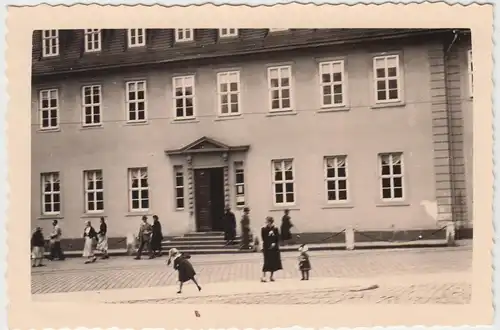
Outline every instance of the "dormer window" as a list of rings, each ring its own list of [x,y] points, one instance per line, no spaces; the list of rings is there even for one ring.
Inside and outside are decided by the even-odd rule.
[[[222,28],[224,29],[219,29],[219,37],[222,38],[226,38],[237,37],[238,35],[238,29],[232,28]]]
[[[194,39],[193,34],[193,29],[175,29],[175,41],[178,42],[182,42],[193,41]]]
[[[146,44],[146,38],[145,40],[146,33],[146,29],[128,29],[128,47],[132,48],[133,47],[138,47],[145,46]]]
[[[59,54],[59,41],[58,30],[43,30],[42,33],[42,53],[43,57],[49,57],[58,56]]]
[[[85,52],[96,52],[101,51],[102,46],[101,45],[101,30],[99,29],[85,29]]]

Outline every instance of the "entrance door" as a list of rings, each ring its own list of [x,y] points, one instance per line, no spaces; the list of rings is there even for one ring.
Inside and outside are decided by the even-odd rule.
[[[194,173],[195,207],[195,211],[197,231],[202,232],[210,231],[214,230],[219,231],[223,229],[222,217],[224,213],[224,191],[223,168],[209,168],[207,169],[195,169]]]

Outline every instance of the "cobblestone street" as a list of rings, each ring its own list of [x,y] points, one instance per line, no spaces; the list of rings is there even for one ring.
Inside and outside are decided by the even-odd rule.
[[[99,261],[94,264],[84,265],[81,258],[71,259],[61,262],[49,262],[47,267],[33,269],[31,289],[33,294],[37,294],[134,288],[159,287],[177,284],[177,274],[165,264],[165,258],[150,260],[134,260],[129,257],[119,257],[104,261]],[[312,264],[312,277],[349,279],[391,275],[433,274],[458,272],[463,273],[472,272],[472,249],[451,250],[447,249],[417,249],[415,250],[379,250],[347,252],[343,251],[311,252]],[[470,279],[466,278],[459,283],[448,283],[444,286],[404,287],[392,286],[380,297],[380,290],[371,292],[344,293],[339,291],[296,292],[287,294],[275,293],[265,296],[266,303],[272,302],[279,303],[285,300],[290,303],[313,300],[317,303],[335,303],[335,301],[368,301],[388,303],[414,302],[463,301],[470,299]],[[193,256],[192,261],[202,285],[224,282],[259,280],[261,264],[261,254],[256,254],[237,255]],[[296,253],[283,253],[283,262],[284,270],[277,274],[277,279],[294,279],[299,277],[297,268]],[[223,303],[238,303],[244,300],[236,295],[229,298],[213,296],[182,301],[184,303],[194,303],[199,300]],[[244,303],[250,303],[248,299],[256,303],[264,301],[263,294],[245,295]],[[168,300],[160,300],[156,302],[181,302],[182,298],[172,298]]]

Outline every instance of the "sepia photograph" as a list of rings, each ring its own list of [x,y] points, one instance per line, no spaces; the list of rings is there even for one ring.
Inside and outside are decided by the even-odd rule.
[[[33,33],[32,92],[32,299],[78,300],[98,295],[103,302],[270,304],[350,304],[355,303],[466,304],[470,302],[472,258],[472,106],[474,68],[470,29],[229,29],[138,29],[37,30]],[[166,297],[142,297],[152,288]],[[116,291],[127,288],[130,297]]]

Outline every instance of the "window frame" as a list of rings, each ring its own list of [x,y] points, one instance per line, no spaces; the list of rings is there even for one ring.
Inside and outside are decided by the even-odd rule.
[[[127,29],[127,44],[128,48],[131,48],[142,47],[146,46],[146,29],[144,28],[136,28],[134,29]],[[142,37],[142,42],[137,41]],[[134,43],[132,42],[135,37],[135,41]],[[135,33],[135,35],[132,34]]]
[[[60,172],[52,171],[54,172],[45,172],[40,174],[41,184],[41,190],[40,194],[41,200],[41,214],[44,216],[56,216],[62,214],[62,193],[61,176]],[[47,195],[51,195],[51,201],[50,203],[52,211],[45,211],[45,205],[47,204],[45,199]],[[53,198],[55,195],[59,195],[59,211],[53,211],[55,203]],[[48,193],[45,192],[45,183],[49,181],[51,185],[51,191]],[[59,190],[57,191],[53,190],[55,182],[59,184]],[[51,180],[46,180],[47,177],[53,178]],[[58,177],[55,180],[54,177]]]
[[[400,54],[390,53],[392,54],[386,54],[373,56],[372,61],[372,72],[373,76],[372,78],[374,98],[375,104],[380,105],[399,103],[403,102],[403,94],[402,96],[403,88],[402,84],[403,78],[402,71],[402,67]],[[394,58],[397,64],[396,69],[396,74],[395,78],[397,82],[397,87],[398,99],[389,99],[389,80],[395,80],[393,79],[389,79],[388,72],[389,68],[387,63],[390,58]],[[386,100],[378,100],[378,87],[377,85],[378,81],[386,81]],[[381,60],[382,58],[384,61],[385,78],[377,78],[377,60]]]
[[[467,63],[468,83],[468,89],[469,97],[473,99],[473,91],[474,87],[473,83],[474,73],[473,58],[472,49],[468,49],[467,52]]]
[[[219,38],[223,39],[228,38],[233,38],[238,37],[239,33],[239,29],[235,28],[219,28]]]
[[[176,76],[172,77],[172,91],[174,118],[175,121],[192,120],[196,118],[196,86],[195,75],[185,75],[181,76]],[[184,83],[188,79],[192,79],[192,85],[187,87],[192,87],[192,93],[191,98],[193,110],[193,114],[191,116],[187,116],[186,113],[187,106],[185,100],[183,102],[183,116],[179,117],[177,114],[177,106],[176,102],[178,99],[186,99],[186,93],[185,95],[186,86]],[[180,79],[183,83],[182,87],[183,92],[183,96],[176,96],[176,81]]]
[[[91,53],[100,52],[102,49],[102,30],[100,29],[84,29],[84,45],[85,53]],[[96,41],[98,45],[96,48],[89,48],[89,44],[90,42],[93,46]]]
[[[186,186],[184,169],[183,166],[174,166],[174,196],[175,210],[177,211],[181,211],[185,210],[186,206],[186,197],[185,190]],[[182,178],[182,185],[178,185],[177,180],[179,177]],[[178,191],[178,189],[182,189],[182,196],[179,196]],[[182,199],[182,207],[179,207],[178,201]]]
[[[148,90],[147,85],[147,80],[130,80],[125,82],[125,102],[127,123],[131,124],[136,123],[144,123],[148,121],[148,109],[147,94]],[[144,103],[144,119],[137,119],[139,116],[140,110],[138,110],[140,102]],[[130,112],[131,114],[130,105],[131,103],[135,103],[136,107],[135,111],[136,119],[131,119]],[[144,99],[140,100],[138,95],[140,91],[138,87],[141,83],[143,85],[143,89]],[[130,100],[130,96],[131,90],[130,86],[135,86],[134,92],[136,99],[134,100]]]
[[[102,126],[103,122],[102,113],[103,106],[102,101],[102,85],[98,84],[94,84],[92,85],[88,85],[82,86],[81,91],[81,95],[82,127],[89,127]],[[99,122],[86,123],[86,107],[92,107],[92,121],[95,114],[93,111],[95,106],[99,106]],[[92,90],[90,96],[92,101],[90,104],[86,104],[85,99],[85,91],[88,87]],[[99,103],[94,103],[94,96],[93,92],[94,88],[98,88],[99,94],[98,92],[99,98]]]
[[[194,41],[194,29],[190,28],[176,28],[178,29],[174,29],[174,39],[176,43],[189,42]],[[186,32],[189,32],[189,36],[187,39],[186,36]],[[182,32],[182,38],[180,38],[180,32]]]
[[[133,213],[138,212],[148,212],[151,207],[151,201],[149,179],[149,172],[148,167],[136,167],[132,168],[128,168],[128,198],[129,212]],[[141,178],[140,174],[145,173],[146,174],[147,186],[146,188],[142,187],[141,179],[138,179],[139,184],[138,187],[134,188],[132,183],[133,183],[133,172],[137,172],[137,176]],[[136,209],[133,208],[133,191],[139,191],[138,198],[139,205],[140,207]],[[143,198],[142,197],[142,191],[147,191],[148,199],[148,208],[143,208],[142,205]]]
[[[405,176],[404,156],[403,152],[387,152],[385,153],[380,153],[378,156],[378,172],[379,180],[380,200],[383,202],[400,202],[404,201],[406,197]],[[390,179],[391,184],[390,188],[391,196],[395,196],[395,191],[394,178],[401,178],[401,191],[402,197],[400,198],[390,197],[392,198],[384,198],[383,192],[384,190],[383,181],[384,177]],[[382,169],[383,157],[388,156],[390,157],[390,174],[382,174]],[[394,168],[393,170],[394,163],[393,158],[399,155],[401,164],[401,174],[393,174]]]
[[[336,155],[332,156],[328,156],[324,157],[324,170],[325,192],[325,197],[327,204],[344,204],[350,202],[350,191],[349,178],[348,163],[348,159],[347,155]],[[328,184],[331,180],[336,182],[336,187],[335,191],[337,199],[333,200],[329,200],[329,191]],[[328,177],[328,160],[335,160],[335,167],[333,167],[335,171],[335,177]],[[346,199],[339,199],[339,192],[344,189],[339,189],[339,181],[346,181],[346,186],[345,190],[346,194]],[[344,163],[345,173],[345,177],[338,177],[338,171],[339,167],[338,164],[340,159],[343,159]]]
[[[345,66],[345,61],[342,59],[338,59],[336,60],[322,61],[318,63],[319,73],[319,84],[321,101],[321,108],[341,108],[347,106],[347,80]],[[323,66],[327,65],[332,68],[332,73],[330,73],[331,83],[323,83]],[[340,85],[342,89],[342,94],[341,92],[342,99],[342,103],[334,103],[334,96],[336,95],[334,92],[334,85]],[[341,67],[341,79],[340,83],[334,82],[334,74],[333,67],[338,63]],[[330,86],[332,94],[331,93],[332,104],[325,104],[324,101],[325,94],[324,93],[324,86]]]
[[[236,70],[231,71],[217,72],[217,95],[218,109],[218,113],[220,117],[225,117],[238,116],[242,114],[241,109],[241,85],[240,72]],[[225,83],[228,85],[228,92],[221,92],[221,81],[223,76],[231,77],[231,75],[236,75],[237,92],[230,92],[230,87],[231,81]],[[231,105],[233,104],[231,101],[231,95],[236,94],[238,99],[237,105],[238,109],[238,112],[231,112]],[[223,105],[222,98],[223,94],[228,96],[228,113],[222,113],[222,106]]]
[[[103,213],[105,209],[104,192],[104,184],[103,171],[100,169],[95,169],[93,170],[86,170],[83,172],[84,176],[84,206],[85,214],[99,214]],[[90,200],[88,198],[89,193],[93,195],[93,199],[92,203],[95,205],[95,210],[89,210],[89,204]],[[97,207],[99,202],[97,196],[98,192],[102,194],[102,209],[99,210]],[[88,187],[89,179],[89,175],[93,176],[92,177],[92,181],[95,189],[89,189]],[[97,181],[101,181],[101,189],[96,188]],[[100,180],[96,179],[100,176]]]
[[[234,165],[234,180],[235,200],[235,204],[236,208],[244,208],[246,204],[246,189],[245,178],[246,174],[245,172],[244,163],[242,162],[235,162]],[[238,182],[238,174],[244,175],[243,176],[243,180],[242,182]],[[238,200],[239,196],[243,198],[243,203],[239,204]],[[239,192],[239,187],[242,187],[242,193]]]
[[[60,101],[59,94],[59,88],[50,88],[48,89],[43,89],[39,91],[39,119],[40,121],[39,128],[41,131],[45,131],[56,130],[60,129],[60,120],[59,99]],[[47,92],[49,102],[49,106],[47,108],[43,108],[43,94]],[[45,127],[43,125],[43,115],[44,111],[48,111],[48,118],[49,126]],[[54,126],[51,125],[51,113],[52,109],[56,111],[56,120],[57,124]],[[50,106],[50,100],[52,100],[50,97],[52,92],[55,92],[56,107]]]
[[[59,30],[55,29],[51,29],[49,30],[43,30],[41,31],[42,35],[42,57],[46,58],[59,56],[60,52],[59,34]],[[54,46],[56,50],[53,52],[51,51]],[[45,32],[49,32],[50,34],[48,37]],[[47,50],[50,49],[49,53]]]
[[[294,106],[293,101],[293,73],[291,65],[281,65],[277,66],[271,66],[267,68],[268,97],[268,105],[270,113],[275,113],[292,112]],[[289,108],[283,108],[273,109],[272,106],[273,99],[272,96],[272,91],[276,90],[280,91],[280,95],[279,102],[281,107],[283,100],[281,96],[281,91],[284,89],[281,85],[281,70],[287,69],[289,76],[289,87],[288,85],[289,93]],[[279,79],[279,87],[271,87],[271,73],[273,70],[277,70]]]
[[[277,207],[283,207],[296,205],[297,199],[297,189],[296,180],[294,158],[285,158],[283,159],[275,159],[271,161],[272,186],[273,198],[273,205]],[[281,163],[284,169],[287,162],[290,162],[292,166],[291,173],[292,171],[292,180],[286,180],[285,173],[287,171],[282,169],[283,176],[283,180],[279,181],[275,181],[275,163]],[[276,199],[276,184],[281,184],[283,187],[283,203],[278,203]],[[294,202],[288,202],[286,197],[287,193],[286,186],[287,183],[293,183],[293,196]]]

